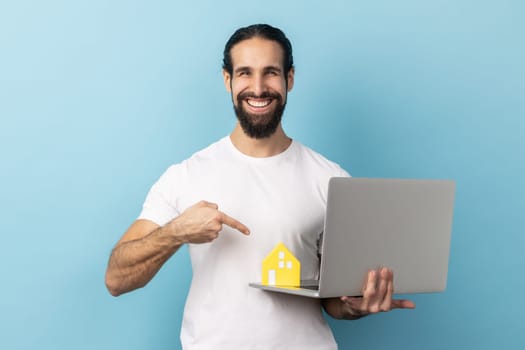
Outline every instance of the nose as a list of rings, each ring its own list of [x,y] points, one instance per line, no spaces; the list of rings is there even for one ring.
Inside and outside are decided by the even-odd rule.
[[[264,78],[262,75],[258,74],[256,75],[254,75],[253,84],[253,91],[255,95],[260,96],[265,90],[265,85]]]

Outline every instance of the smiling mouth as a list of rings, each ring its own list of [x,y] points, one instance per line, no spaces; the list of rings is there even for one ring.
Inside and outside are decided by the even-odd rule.
[[[245,99],[246,103],[251,107],[256,108],[264,108],[271,104],[271,102],[274,100],[272,99],[259,100],[251,99]]]

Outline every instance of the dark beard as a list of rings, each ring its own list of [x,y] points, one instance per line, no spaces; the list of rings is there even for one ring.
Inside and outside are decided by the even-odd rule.
[[[237,97],[237,106],[234,102],[234,110],[242,128],[246,135],[252,138],[259,139],[270,137],[275,132],[281,121],[286,104],[282,102],[282,97],[278,94],[274,94],[266,92],[259,96],[249,93],[239,94]],[[246,111],[243,107],[243,100],[250,97],[255,98],[273,98],[276,102],[275,110],[268,113],[255,115]]]

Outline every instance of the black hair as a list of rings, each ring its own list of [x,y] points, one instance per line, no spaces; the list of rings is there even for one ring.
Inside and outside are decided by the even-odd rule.
[[[230,75],[233,74],[233,66],[231,56],[231,49],[238,43],[242,41],[257,37],[277,42],[283,48],[283,64],[285,76],[286,76],[293,66],[293,62],[292,47],[290,42],[283,32],[279,29],[266,24],[255,24],[246,27],[240,28],[234,32],[234,34],[230,37],[225,46],[223,54],[223,69],[229,73]]]

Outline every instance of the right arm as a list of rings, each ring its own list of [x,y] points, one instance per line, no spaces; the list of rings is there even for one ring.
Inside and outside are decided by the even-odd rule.
[[[109,291],[114,297],[144,286],[152,279],[166,261],[185,243],[203,243],[210,242],[217,238],[223,224],[230,226],[247,235],[250,231],[245,225],[219,211],[217,204],[201,201],[186,210],[179,216],[162,227],[148,220],[138,220],[133,223],[116,245],[111,254],[106,272],[106,285]]]
[[[148,220],[138,220],[133,223],[113,249],[107,267],[105,280],[107,288],[113,296],[117,296],[135,289],[140,288],[146,285],[160,269],[163,264],[174,254],[183,243],[175,237],[167,233],[168,225],[162,227]]]

